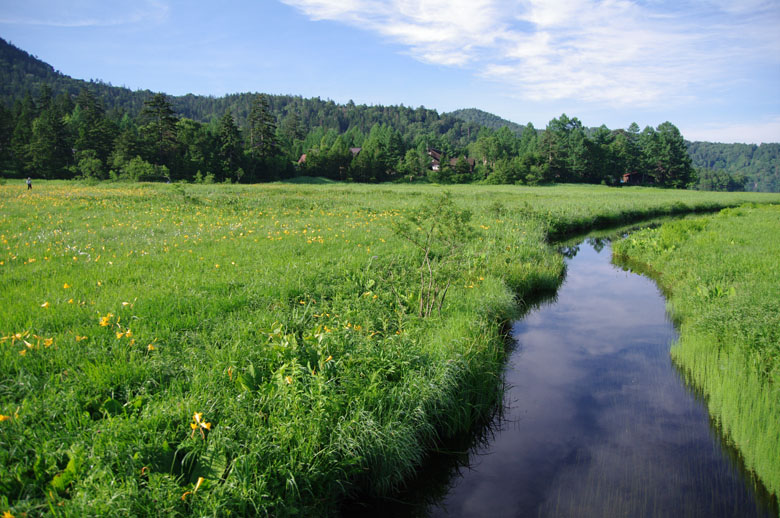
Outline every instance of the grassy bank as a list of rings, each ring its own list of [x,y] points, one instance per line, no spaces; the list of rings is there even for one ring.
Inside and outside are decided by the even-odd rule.
[[[91,186],[60,182],[38,182],[29,193],[20,182],[0,186],[0,460],[0,512],[81,516],[328,514],[340,500],[357,491],[387,493],[409,474],[442,436],[458,433],[491,412],[500,396],[503,349],[499,326],[528,294],[556,286],[563,269],[562,259],[545,244],[550,235],[681,211],[710,209],[750,201],[778,201],[778,196],[561,186],[544,188],[454,186],[448,199],[437,186],[290,185],[228,186],[121,184]],[[418,246],[429,231],[434,238],[429,248]],[[436,217],[413,219],[435,208]],[[421,300],[432,310],[420,317]]]
[[[758,475],[770,492],[780,495],[780,307],[780,206],[756,207],[745,206],[726,210],[712,217],[668,223],[656,229],[639,232],[614,245],[614,253],[649,266],[666,291],[672,314],[680,323],[680,340],[671,350],[673,360],[684,369],[693,385],[705,395],[710,412],[728,438],[742,453],[747,467]]]

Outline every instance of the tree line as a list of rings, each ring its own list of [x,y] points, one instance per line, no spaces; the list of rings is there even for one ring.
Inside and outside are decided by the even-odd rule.
[[[159,181],[202,181],[261,182],[299,175],[318,176],[344,181],[375,182],[422,179],[442,183],[538,184],[564,182],[618,184],[622,182],[680,188],[691,185],[695,177],[682,135],[670,122],[640,130],[635,123],[625,130],[610,130],[604,126],[588,132],[579,120],[565,115],[552,119],[543,132],[529,124],[518,134],[505,127],[496,130],[440,116],[435,111],[400,107],[369,107],[294,98],[274,111],[268,95],[240,96],[247,106],[236,114],[230,107],[208,123],[181,116],[165,94],[156,94],[145,100],[137,116],[117,111],[107,112],[100,97],[85,87],[75,97],[64,93],[54,96],[51,88],[44,84],[35,100],[30,92],[9,109],[0,106],[0,166],[6,175],[19,177],[117,179]]]

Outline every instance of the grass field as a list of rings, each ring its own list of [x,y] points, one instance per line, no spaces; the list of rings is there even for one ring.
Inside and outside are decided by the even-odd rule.
[[[0,187],[0,513],[59,516],[328,515],[355,492],[383,494],[395,488],[442,438],[461,432],[492,413],[500,399],[504,346],[500,329],[525,297],[557,287],[564,263],[546,241],[575,231],[657,216],[756,202],[780,202],[780,195],[572,186],[531,188],[458,186],[449,188],[399,185],[288,185],[222,186],[37,182],[29,193],[20,182]]]
[[[746,207],[724,210],[716,216],[670,223],[656,229],[639,232],[614,245],[614,252],[649,266],[666,292],[672,314],[680,323],[681,339],[672,349],[672,359],[684,369],[693,385],[705,395],[710,412],[726,436],[742,453],[746,466],[757,474],[772,494],[780,496],[780,207],[776,206]]]

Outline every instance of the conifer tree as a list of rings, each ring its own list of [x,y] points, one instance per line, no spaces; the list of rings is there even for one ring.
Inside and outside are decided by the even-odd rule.
[[[249,152],[252,157],[256,159],[265,159],[269,158],[275,154],[277,149],[276,136],[276,125],[274,116],[270,112],[268,100],[265,95],[260,94],[253,100],[247,123],[248,129],[248,138]]]
[[[35,117],[35,106],[31,96],[28,93],[22,102],[16,104],[14,111],[15,113],[15,122],[10,144],[12,155],[12,167],[19,174],[25,176],[31,174],[32,166],[30,143],[32,139],[32,128]]]
[[[224,176],[226,178],[235,176],[237,180],[240,180],[241,159],[242,153],[241,138],[239,130],[233,118],[232,114],[229,109],[220,120],[219,129],[219,154]]]
[[[142,135],[152,147],[154,159],[157,165],[165,165],[171,162],[176,145],[176,125],[178,118],[170,102],[164,94],[158,93],[144,103],[140,116],[141,121],[146,124],[142,127]]]

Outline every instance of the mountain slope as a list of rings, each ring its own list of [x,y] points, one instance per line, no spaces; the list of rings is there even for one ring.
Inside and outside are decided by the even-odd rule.
[[[502,127],[506,127],[519,136],[525,128],[524,126],[502,118],[491,113],[475,108],[469,108],[467,109],[461,109],[450,112],[446,114],[465,121],[474,123],[496,130]]]

